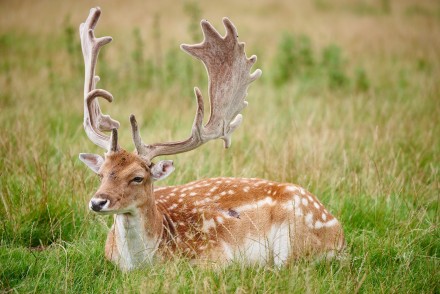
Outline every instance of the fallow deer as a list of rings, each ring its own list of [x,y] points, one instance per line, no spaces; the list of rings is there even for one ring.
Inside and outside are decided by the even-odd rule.
[[[231,145],[231,134],[242,122],[241,112],[247,105],[246,98],[248,85],[262,75],[259,69],[250,74],[250,70],[257,59],[255,55],[247,59],[244,49],[244,43],[239,42],[236,29],[228,18],[222,19],[227,35],[221,36],[205,19],[200,23],[205,39],[198,45],[181,45],[182,50],[202,61],[206,68],[209,77],[210,117],[207,123],[203,125],[204,103],[200,90],[195,87],[195,94],[198,105],[190,137],[185,141],[150,144],[143,143],[134,114],[130,118],[133,139],[136,150],[133,154],[119,147],[117,132],[119,122],[102,113],[96,98],[101,97],[112,103],[113,98],[109,92],[95,87],[99,79],[94,72],[100,48],[112,41],[111,37],[95,38],[94,30],[101,13],[100,8],[93,8],[84,24],[80,24],[80,36],[85,65],[84,106],[84,127],[87,135],[92,142],[106,150],[105,156],[81,153],[79,158],[101,178],[101,185],[88,204],[90,209],[99,214],[114,214],[114,223],[108,234],[105,249],[106,258],[115,263],[123,270],[129,270],[158,259],[162,260],[177,256],[187,258],[197,263],[227,264],[233,260],[249,264],[272,264],[279,266],[300,257],[312,255],[331,255],[340,251],[345,243],[341,224],[324,207],[317,198],[303,188],[296,185],[252,178],[212,178],[195,181],[184,185],[154,188],[153,182],[166,178],[175,168],[169,159],[152,163],[155,157],[190,151],[211,140],[222,139],[226,148]],[[109,137],[104,131],[111,132]]]

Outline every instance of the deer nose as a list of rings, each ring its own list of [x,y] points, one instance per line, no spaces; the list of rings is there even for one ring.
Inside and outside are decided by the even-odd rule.
[[[89,207],[90,209],[96,212],[98,212],[107,207],[109,203],[109,200],[100,198],[93,198],[90,200]]]

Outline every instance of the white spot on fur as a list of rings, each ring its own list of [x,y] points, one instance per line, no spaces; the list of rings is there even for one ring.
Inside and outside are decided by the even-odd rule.
[[[306,198],[302,198],[302,204],[305,206],[309,205],[308,204],[308,200]]]
[[[257,209],[263,206],[268,205],[274,205],[275,203],[271,197],[267,197],[263,199],[253,203],[244,205],[237,208],[235,210],[239,212],[242,211],[244,211],[252,209]]]
[[[307,226],[311,228],[313,228],[313,214],[311,213],[307,213],[307,215],[305,217],[305,221]]]
[[[322,218],[325,222],[327,218],[327,215],[324,213],[322,213]]]
[[[211,200],[210,198],[206,198],[204,199],[199,201],[195,201],[194,204],[197,205],[203,205],[211,201]]]
[[[292,185],[286,187],[287,192],[288,191],[294,192],[300,190],[295,186],[290,186]]]
[[[282,207],[285,209],[290,211],[294,211],[295,216],[302,216],[303,214],[303,212],[298,204],[297,206],[294,201],[288,201],[284,203],[283,202]]]
[[[282,206],[284,209],[289,210],[290,210],[290,211],[295,209],[295,205],[294,202],[290,201],[288,201],[284,203],[283,202]]]
[[[299,206],[301,203],[301,199],[298,195],[294,195],[294,198],[295,206]]]
[[[243,191],[246,193],[248,193],[250,189],[250,188],[251,187],[247,186],[243,188]]]
[[[317,202],[315,202],[313,203],[315,208],[318,209],[319,209],[320,206],[319,205]]]
[[[198,194],[196,192],[192,192],[188,195],[192,196],[196,196]]]
[[[321,221],[320,222],[319,220],[315,222],[315,228],[318,229],[322,228],[324,225]]]
[[[336,220],[335,218],[325,223],[324,224],[325,227],[331,227],[336,225],[337,224],[338,224],[337,218]]]
[[[222,224],[224,221],[223,217],[219,216],[218,217],[217,215],[216,220],[218,223]]]
[[[208,220],[204,220],[203,222],[202,231],[208,233],[211,228],[215,228],[216,226],[214,219],[210,219]]]
[[[167,209],[169,210],[173,210],[178,207],[178,204],[174,204],[172,205]]]
[[[230,195],[232,195],[236,193],[232,190],[228,190],[227,194],[228,193]]]

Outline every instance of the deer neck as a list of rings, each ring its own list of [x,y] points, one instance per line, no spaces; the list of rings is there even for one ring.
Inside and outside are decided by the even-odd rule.
[[[129,270],[138,266],[146,262],[151,262],[157,249],[163,234],[163,214],[156,208],[154,196],[151,188],[151,193],[147,193],[147,196],[143,202],[138,205],[129,213],[118,214],[114,216],[115,221],[114,225],[115,229],[116,244],[119,254],[119,263],[124,269]]]

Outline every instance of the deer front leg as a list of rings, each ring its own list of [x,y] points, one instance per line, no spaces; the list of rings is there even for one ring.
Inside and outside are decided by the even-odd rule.
[[[107,236],[107,238],[105,248],[105,255],[106,259],[114,263],[117,263],[120,258],[119,253],[117,249],[116,243],[115,232],[115,228],[113,224]]]

